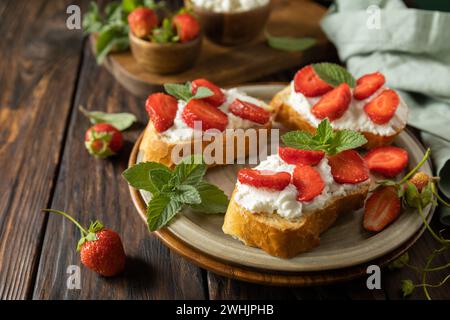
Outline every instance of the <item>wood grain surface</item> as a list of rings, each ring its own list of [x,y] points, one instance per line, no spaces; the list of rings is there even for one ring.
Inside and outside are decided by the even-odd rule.
[[[160,299],[164,298],[235,299],[257,298],[292,299],[401,299],[400,280],[409,278],[417,282],[420,276],[409,269],[394,270],[382,269],[382,290],[367,290],[364,278],[336,285],[301,288],[262,286],[225,278],[199,268],[168,249],[155,237],[149,234],[135,211],[125,181],[119,176],[127,164],[131,147],[147,120],[143,106],[144,100],[136,98],[122,88],[106,70],[97,66],[89,45],[79,30],[67,31],[65,23],[66,9],[69,4],[79,4],[84,12],[89,1],[1,0],[0,8],[0,116],[0,299],[80,299]],[[113,279],[105,279],[82,267],[75,249],[79,234],[75,227],[58,216],[47,216],[38,211],[44,207],[67,210],[85,223],[94,218],[99,218],[122,235],[128,258],[125,274]],[[126,133],[127,146],[119,157],[101,161],[91,158],[84,149],[82,139],[88,123],[76,110],[80,103],[90,109],[134,112],[141,122]],[[412,264],[421,265],[437,244],[426,232],[409,251]],[[76,265],[81,267],[81,290],[69,290],[66,286],[68,265]],[[257,79],[263,81],[289,81],[294,73],[294,69]],[[449,285],[429,290],[434,299],[450,299]],[[442,280],[443,273],[435,273],[429,279],[430,284]],[[422,291],[417,289],[409,299],[424,299]],[[432,224],[438,231],[441,227],[437,211]],[[436,265],[450,260],[448,253],[436,260]],[[336,56],[331,53],[329,59],[334,60]]]

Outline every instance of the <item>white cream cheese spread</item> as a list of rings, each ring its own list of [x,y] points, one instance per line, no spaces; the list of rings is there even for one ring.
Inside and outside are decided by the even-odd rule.
[[[370,97],[360,101],[353,98],[347,111],[344,113],[342,117],[331,122],[332,127],[337,130],[343,130],[345,129],[371,133],[383,136],[389,136],[394,134],[406,125],[408,113],[408,108],[404,102],[400,97],[400,102],[394,115],[390,121],[383,125],[375,124],[364,111],[364,105],[380,94],[387,87],[382,87]],[[306,97],[301,93],[295,91],[294,87],[294,83],[292,80],[290,87],[290,94],[286,102],[311,124],[316,128],[322,119],[318,119],[312,114],[311,109],[320,99],[322,97]],[[353,90],[351,90],[352,94],[353,96]]]
[[[334,181],[328,161],[325,156],[319,164],[315,167],[320,174],[325,185],[322,193],[309,202],[301,202],[297,200],[297,188],[291,183],[283,191],[278,191],[266,188],[258,188],[237,182],[234,200],[240,206],[253,213],[263,212],[266,213],[275,213],[287,219],[295,219],[301,217],[303,212],[310,211],[324,207],[329,200],[334,197],[345,195],[347,191],[355,190],[363,184],[371,183],[369,179],[359,184],[339,184]],[[277,172],[286,172],[293,173],[295,166],[285,163],[277,154],[270,156],[264,161],[259,164],[255,169],[264,170],[269,170]]]
[[[228,110],[231,103],[236,99],[251,103],[270,111],[272,108],[262,101],[255,98],[251,97],[236,89],[231,89],[227,90],[221,90],[225,93],[226,101],[218,108],[228,116],[228,124],[226,129],[246,129],[259,126],[261,125],[234,115]],[[191,140],[194,136],[194,129],[186,125],[181,116],[184,108],[186,106],[186,102],[182,100],[179,100],[177,113],[172,127],[165,131],[160,133],[162,139],[167,142],[174,143]]]

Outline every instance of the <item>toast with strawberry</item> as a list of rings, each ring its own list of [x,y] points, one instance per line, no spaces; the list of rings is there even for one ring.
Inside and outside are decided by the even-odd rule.
[[[202,152],[212,143],[221,150],[222,158],[218,160],[204,158],[209,166],[226,163],[228,159],[234,160],[238,156],[247,156],[249,151],[250,135],[245,135],[246,129],[269,129],[275,117],[275,113],[272,107],[235,89],[225,90],[220,88],[206,79],[198,79],[184,85],[178,84],[170,84],[165,86],[167,93],[156,93],[149,96],[146,101],[146,108],[150,120],[145,130],[140,149],[143,154],[143,161],[154,161],[172,168],[176,163],[175,155],[180,159],[190,154]],[[232,133],[237,129],[243,129],[242,136]],[[199,150],[194,146],[201,146]],[[229,143],[232,138],[233,145]],[[209,136],[212,131],[214,135]],[[204,134],[209,137],[205,139]],[[256,139],[260,135],[256,134]]]
[[[280,147],[277,154],[270,156],[253,169],[241,169],[238,174],[238,179],[227,210],[222,228],[224,233],[231,235],[249,246],[259,247],[271,255],[283,258],[291,258],[320,244],[320,234],[331,227],[340,214],[344,214],[363,207],[370,183],[369,170],[364,160],[355,149],[367,142],[362,134],[351,131],[333,132],[330,122],[326,119],[320,123],[316,136],[306,132],[294,131],[286,134],[281,138],[288,147]]]
[[[334,129],[341,130],[346,129],[361,132],[367,139],[366,149],[378,146],[390,144],[394,139],[406,126],[408,110],[406,105],[394,90],[385,87],[385,78],[381,73],[377,72],[363,76],[356,80],[343,68],[337,65],[329,63],[320,63],[306,66],[298,71],[290,85],[275,95],[270,104],[278,111],[277,120],[289,128],[303,130],[314,133],[321,120],[325,118],[329,119]]]

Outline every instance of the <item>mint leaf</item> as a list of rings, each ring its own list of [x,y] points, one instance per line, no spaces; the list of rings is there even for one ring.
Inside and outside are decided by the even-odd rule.
[[[311,64],[318,77],[329,84],[334,87],[338,86],[339,84],[346,83],[352,88],[354,88],[356,84],[355,78],[343,67],[333,63],[319,63],[315,64]]]
[[[161,27],[153,29],[152,33],[150,37],[151,41],[153,42],[160,43],[164,43],[179,42],[179,38],[173,28],[171,20],[169,18],[165,18],[162,23]]]
[[[209,88],[205,87],[199,87],[196,92],[194,96],[191,97],[191,99],[200,99],[212,96],[214,94]]]
[[[174,197],[175,200],[182,203],[187,204],[200,204],[202,200],[199,193],[194,186],[188,185],[180,185],[176,187],[176,191]]]
[[[332,142],[332,146],[329,148],[328,153],[333,154],[339,153],[346,150],[353,149],[357,148],[367,143],[367,139],[362,134],[355,131],[347,130],[343,130],[336,132]]]
[[[205,87],[198,87],[195,95],[192,94],[192,87],[190,82],[188,82],[184,84],[164,84],[164,88],[167,93],[173,96],[179,100],[189,101],[191,99],[199,99],[211,96],[214,94],[209,88]]]
[[[112,125],[119,130],[123,131],[129,128],[133,123],[137,121],[136,117],[130,113],[107,113],[99,111],[88,111],[81,106],[80,105],[79,109],[85,116],[89,118],[89,119],[92,124],[103,123],[108,123]]]
[[[202,180],[204,175],[206,172],[207,166],[203,163],[199,163],[198,157],[194,156],[188,157],[182,160],[182,162],[176,166],[173,174],[172,181],[171,181],[173,185],[178,185],[183,184],[195,186]]]
[[[305,131],[292,131],[283,135],[281,138],[284,144],[285,144],[289,147],[306,150],[321,150],[321,146],[320,142],[316,141],[310,133]]]
[[[152,169],[154,170],[150,170],[149,175],[151,182],[156,189],[160,192],[164,192],[166,188],[172,175],[171,172],[163,169]]]
[[[197,186],[197,190],[199,194],[201,199],[201,203],[193,205],[190,205],[192,209],[201,213],[209,214],[213,214],[222,213],[226,212],[229,201],[227,197],[223,191],[216,186],[206,182],[202,182]]]
[[[150,171],[155,170],[162,170],[167,171],[170,175],[171,171],[167,167],[161,164],[154,162],[143,162],[135,165],[125,170],[122,174],[129,184],[134,188],[148,191],[154,194],[158,193],[159,189],[155,186],[151,179],[150,175]]]
[[[176,99],[181,100],[188,101],[191,97],[192,95],[190,87],[188,84],[164,84],[164,88],[167,93],[175,97]]]
[[[277,49],[292,52],[299,51],[303,51],[313,46],[317,43],[317,40],[313,38],[303,37],[304,38],[288,37],[277,37],[266,33],[267,41],[269,46],[275,49]]]
[[[153,232],[167,225],[171,220],[182,208],[182,204],[176,201],[168,195],[164,194],[156,194],[149,203],[147,209],[147,222],[149,230]]]
[[[334,134],[333,129],[330,122],[327,117],[318,125],[317,132],[314,138],[320,142],[320,143],[324,144],[328,143],[331,139],[333,139]]]
[[[355,131],[347,130],[338,131],[334,132],[328,119],[323,119],[319,125],[314,136],[308,132],[304,131],[292,131],[285,134],[281,137],[282,141],[289,147],[306,150],[321,150],[325,152],[329,155],[333,155],[340,152],[350,149],[355,149],[367,143],[367,139],[360,133]]]

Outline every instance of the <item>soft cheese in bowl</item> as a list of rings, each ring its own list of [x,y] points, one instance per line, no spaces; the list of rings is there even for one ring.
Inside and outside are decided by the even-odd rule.
[[[271,7],[271,0],[187,0],[186,5],[190,7],[198,17],[204,29],[205,35],[212,41],[216,43],[229,46],[242,44],[250,41],[257,37],[263,30],[269,16]]]

